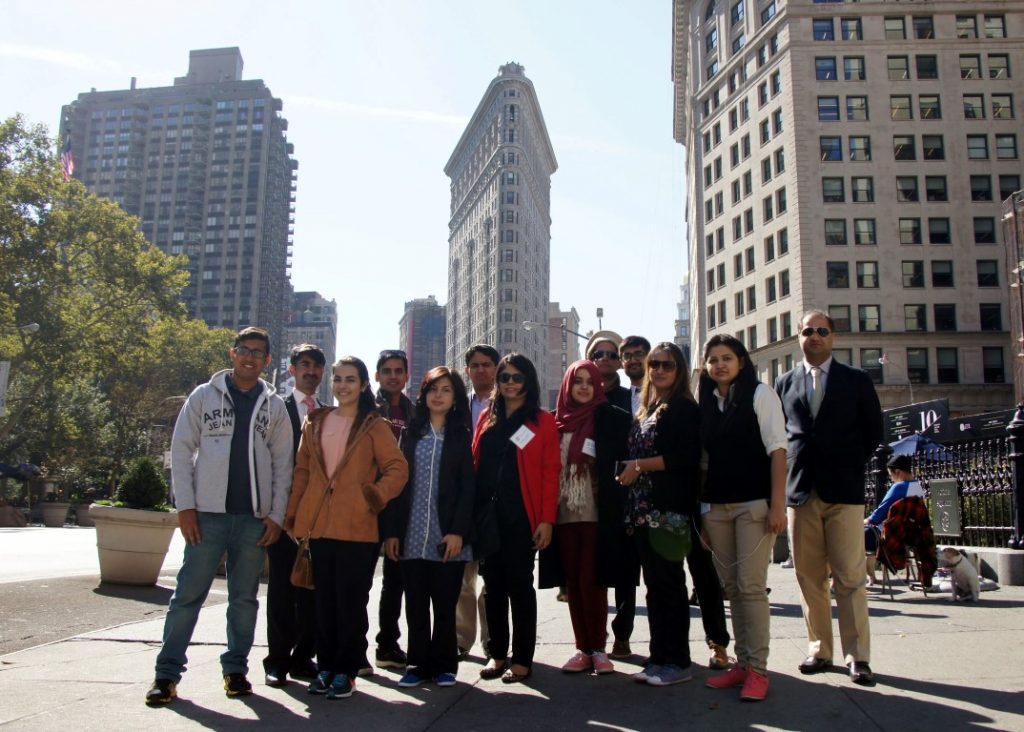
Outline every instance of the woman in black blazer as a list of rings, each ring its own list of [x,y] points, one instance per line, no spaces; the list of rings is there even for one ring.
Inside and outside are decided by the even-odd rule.
[[[657,687],[685,682],[691,678],[688,640],[689,612],[683,563],[690,546],[684,537],[692,533],[692,517],[696,510],[699,492],[699,466],[701,454],[699,409],[689,390],[687,364],[679,347],[668,341],[656,345],[648,355],[639,411],[629,439],[629,458],[618,478],[620,484],[628,488],[626,523],[633,531],[648,591],[647,602],[651,638],[649,663],[634,679]]]
[[[471,558],[470,546],[464,541],[471,529],[475,482],[469,428],[470,414],[466,388],[458,374],[445,367],[436,367],[424,375],[416,405],[416,416],[401,435],[401,447],[409,465],[409,480],[400,497],[390,502],[381,520],[386,556],[400,561],[406,599],[406,612],[409,634],[409,667],[398,685],[412,688],[432,679],[439,686],[455,685],[458,662],[455,612],[466,562]],[[435,614],[431,633],[431,605]]]

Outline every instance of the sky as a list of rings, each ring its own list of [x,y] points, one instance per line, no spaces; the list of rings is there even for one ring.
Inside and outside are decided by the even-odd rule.
[[[582,332],[598,328],[597,307],[604,308],[603,328],[642,334],[652,341],[671,340],[684,267],[685,152],[672,138],[671,0],[520,0],[514,3],[485,0],[295,0],[289,3],[181,0],[173,3],[33,0],[4,0],[0,32],[0,118],[20,114],[57,132],[61,107],[82,92],[127,89],[134,75],[140,87],[169,86],[187,71],[189,50],[236,46],[242,51],[244,79],[263,79],[282,105],[299,166],[291,278],[295,290],[315,290],[338,303],[338,351],[373,361],[378,350],[397,346],[404,301],[433,295],[446,302],[450,191],[443,167],[500,64],[520,62],[534,85],[559,166],[551,181],[551,300],[577,309]]]

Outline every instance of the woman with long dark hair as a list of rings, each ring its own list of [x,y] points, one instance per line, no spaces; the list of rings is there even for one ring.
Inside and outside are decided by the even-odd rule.
[[[378,515],[402,490],[408,476],[408,466],[386,421],[376,413],[366,365],[358,358],[346,355],[332,366],[332,391],[339,406],[321,408],[309,414],[303,428],[284,528],[294,538],[309,537],[315,588],[314,594],[317,616],[316,643],[319,674],[309,687],[309,693],[326,695],[328,699],[347,698],[353,693],[355,680],[367,650],[367,607],[378,550]]]
[[[647,357],[640,407],[629,438],[629,451],[626,466],[617,478],[628,490],[626,523],[634,534],[647,588],[648,618],[651,636],[649,663],[634,677],[636,681],[655,686],[664,686],[690,681],[689,611],[683,562],[690,550],[692,520],[697,507],[701,450],[699,410],[689,390],[686,361],[679,347],[668,341],[655,345]]]
[[[409,689],[432,679],[439,686],[455,685],[458,663],[456,632],[456,608],[466,562],[472,558],[469,546],[465,541],[471,527],[475,481],[469,426],[471,414],[465,385],[458,374],[441,365],[428,371],[421,382],[413,420],[402,432],[400,444],[411,470],[404,492],[387,507],[382,522],[385,537],[384,550],[389,559],[399,561],[404,585],[409,636],[408,647],[409,667],[398,685]]]
[[[625,457],[627,438],[632,419],[629,413],[609,403],[602,387],[602,377],[597,365],[587,359],[570,364],[563,378],[557,401],[555,420],[560,436],[562,467],[559,477],[559,500],[556,533],[577,651],[561,668],[568,673],[591,671],[597,674],[613,673],[614,668],[606,653],[608,603],[607,588],[616,586],[621,576],[628,574],[628,563],[615,552],[622,531],[621,488],[615,481],[615,463]]]
[[[511,352],[498,363],[496,395],[488,411],[480,416],[473,442],[473,452],[477,470],[477,500],[479,514],[481,505],[491,500],[496,518],[499,548],[483,560],[482,568],[485,584],[486,612],[490,636],[487,651],[493,661],[480,672],[483,679],[501,678],[506,684],[522,681],[530,676],[536,641],[537,603],[533,577],[535,554],[550,544],[558,506],[558,476],[561,467],[557,432],[553,415],[540,409],[540,387],[535,367],[525,356]],[[508,656],[510,642],[509,609],[512,615],[511,660]]]
[[[787,434],[781,401],[774,390],[759,381],[743,342],[729,335],[715,335],[705,344],[699,385],[702,441],[708,457],[708,471],[702,499],[709,509],[703,514],[703,526],[730,604],[737,662],[731,669],[706,681],[710,688],[741,687],[740,697],[751,702],[765,699],[768,690],[767,663],[770,633],[770,608],[766,592],[768,568],[775,536],[786,527],[785,500]]]

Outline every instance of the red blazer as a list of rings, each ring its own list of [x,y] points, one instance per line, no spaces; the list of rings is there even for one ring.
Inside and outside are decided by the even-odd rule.
[[[559,495],[559,475],[561,468],[559,436],[553,415],[541,409],[536,422],[530,422],[525,425],[535,433],[535,437],[522,449],[517,448],[517,464],[523,501],[531,527],[531,531],[535,531],[540,523],[556,523]],[[479,440],[488,421],[490,406],[480,415],[474,435],[472,447],[475,468],[479,469]]]

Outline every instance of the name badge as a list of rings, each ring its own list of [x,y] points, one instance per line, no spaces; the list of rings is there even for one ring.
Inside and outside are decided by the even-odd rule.
[[[523,449],[530,443],[536,434],[524,425],[517,430],[510,438],[511,442],[516,445],[519,449]]]
[[[585,438],[584,443],[582,449],[583,454],[596,458],[596,445],[593,439],[589,438]]]

